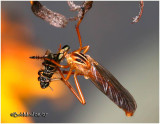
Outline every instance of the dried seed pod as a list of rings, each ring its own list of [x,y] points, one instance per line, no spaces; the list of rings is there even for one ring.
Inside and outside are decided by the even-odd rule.
[[[139,22],[139,21],[141,17],[143,12],[144,2],[141,0],[139,4],[140,8],[139,14],[136,16],[131,19],[133,19],[132,24],[135,23]]]
[[[31,1],[32,6],[31,7],[32,10],[35,15],[48,22],[52,25],[56,27],[62,28],[66,26],[68,23],[68,19],[63,15],[56,12],[54,12],[48,9],[39,2],[37,1]]]
[[[93,2],[94,1],[86,1],[81,4],[83,5],[77,5],[72,1],[68,1],[68,4],[72,12],[73,11],[78,11],[78,13],[77,17],[72,18],[70,19],[75,19],[75,20],[79,19],[79,20],[84,17],[84,15],[89,11],[87,10],[91,9]]]
[[[41,4],[40,2],[36,1],[30,1],[31,5],[32,5],[31,8],[34,14],[44,20],[48,22],[52,25],[59,28],[63,28],[67,25],[69,21],[74,21],[79,20],[84,17],[84,15],[92,6],[93,1],[88,1],[82,3],[84,4],[80,5],[77,5],[72,2],[74,1],[68,1],[68,4],[71,9],[71,11],[78,11],[78,15],[74,17],[67,18],[63,15],[61,14],[50,10]]]
[[[80,10],[82,5],[80,6],[81,5],[77,5],[72,1],[68,1],[68,5],[69,5],[71,11],[79,11]]]

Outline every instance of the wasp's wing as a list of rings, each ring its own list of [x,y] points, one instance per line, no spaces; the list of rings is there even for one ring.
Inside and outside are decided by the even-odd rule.
[[[116,104],[125,111],[127,116],[132,116],[134,112],[135,111],[137,106],[135,101],[131,94],[126,90],[112,74],[107,70],[95,61],[92,58],[91,65],[92,63],[90,74],[89,72],[89,77],[91,81],[95,84],[95,86],[99,89],[107,96]]]

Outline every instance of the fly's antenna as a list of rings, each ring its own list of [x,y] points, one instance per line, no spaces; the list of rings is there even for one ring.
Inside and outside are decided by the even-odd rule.
[[[43,56],[31,56],[28,58],[33,59],[43,59],[47,57]]]

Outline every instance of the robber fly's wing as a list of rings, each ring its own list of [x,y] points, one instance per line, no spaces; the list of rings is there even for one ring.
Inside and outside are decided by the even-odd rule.
[[[99,64],[94,60],[92,58],[91,63],[91,69],[89,75],[89,79],[94,83],[96,87],[100,90],[107,96],[116,104],[125,111],[127,116],[132,116],[134,112],[135,111],[137,106],[135,101],[131,94],[126,90],[112,74],[106,69]]]

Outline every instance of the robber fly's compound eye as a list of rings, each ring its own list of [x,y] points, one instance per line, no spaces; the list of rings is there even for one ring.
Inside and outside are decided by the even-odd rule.
[[[64,55],[63,53],[59,53],[57,56],[59,61],[62,60],[62,59]]]
[[[65,53],[69,51],[70,47],[67,45],[65,45],[65,47],[64,45],[58,54],[57,57],[59,61],[63,59]]]
[[[70,48],[70,46],[68,45],[63,46],[62,48],[65,52],[69,50]]]

